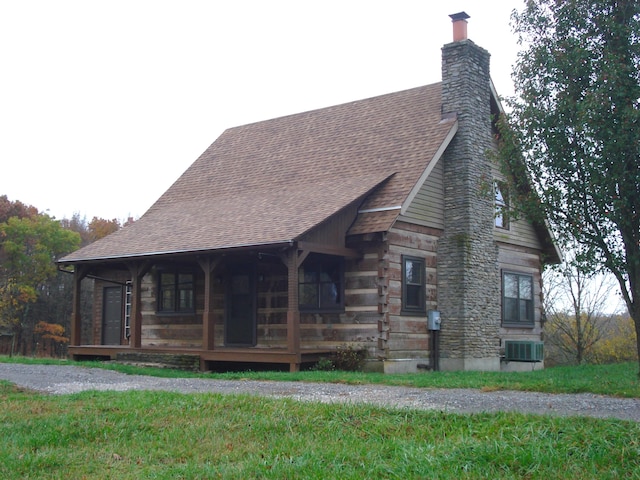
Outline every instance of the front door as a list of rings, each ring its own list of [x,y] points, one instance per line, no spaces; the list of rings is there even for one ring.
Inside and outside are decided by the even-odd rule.
[[[228,279],[228,287],[226,299],[225,336],[225,346],[255,346],[257,333],[256,320],[256,294],[255,267],[246,265],[233,267]]]
[[[121,341],[121,334],[123,310],[122,286],[113,286],[111,287],[105,287],[103,291],[103,311],[102,342],[103,345],[120,345]]]

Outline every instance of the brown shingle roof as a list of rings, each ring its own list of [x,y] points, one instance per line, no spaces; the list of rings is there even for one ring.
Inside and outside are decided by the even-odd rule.
[[[65,257],[62,262],[71,262],[166,253],[211,250],[241,246],[278,243],[294,240],[343,208],[375,189],[361,207],[375,212],[360,214],[350,233],[387,230],[399,214],[399,210],[374,211],[401,205],[452,128],[453,123],[440,123],[440,83],[372,98],[228,129],[211,145],[138,221]]]

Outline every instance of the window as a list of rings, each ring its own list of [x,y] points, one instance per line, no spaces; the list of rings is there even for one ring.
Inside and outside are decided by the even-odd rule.
[[[161,272],[159,276],[159,286],[158,311],[167,313],[194,312],[194,277],[192,273]]]
[[[426,314],[426,303],[425,299],[426,283],[426,277],[425,260],[421,258],[402,256],[402,313],[411,314]]]
[[[508,191],[505,183],[496,181],[494,182],[495,202],[495,226],[504,229],[509,229],[508,208],[509,208],[508,199]]]
[[[343,279],[343,261],[341,257],[314,254],[310,254],[299,269],[299,307],[301,311],[321,311],[342,310],[344,305],[342,289]]]
[[[531,275],[511,273],[503,273],[503,299],[503,324],[509,326],[523,326],[532,327],[534,323],[533,279]]]

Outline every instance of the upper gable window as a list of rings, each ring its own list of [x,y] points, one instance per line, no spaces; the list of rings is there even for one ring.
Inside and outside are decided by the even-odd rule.
[[[506,184],[504,182],[494,181],[495,205],[495,226],[498,228],[509,229],[508,208],[509,210],[508,192]]]
[[[342,257],[316,254],[310,254],[299,269],[299,307],[301,311],[331,311],[342,310],[344,306],[343,295],[343,287],[344,265]]]

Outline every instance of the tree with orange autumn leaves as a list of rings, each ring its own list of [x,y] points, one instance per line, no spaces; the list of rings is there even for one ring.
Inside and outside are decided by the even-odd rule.
[[[34,334],[40,337],[43,342],[48,342],[52,344],[55,351],[62,345],[68,343],[69,339],[68,337],[64,335],[65,329],[61,324],[49,323],[41,321],[35,325]]]
[[[46,339],[58,345],[65,344],[65,326],[69,321],[66,309],[52,303],[70,304],[69,276],[58,272],[55,263],[57,259],[83,245],[90,243],[119,229],[121,225],[117,220],[106,220],[95,217],[89,223],[77,214],[70,219],[57,220],[19,201],[10,201],[5,194],[0,199],[0,333],[12,336],[12,354],[17,342],[20,351],[27,352],[34,349],[37,339]]]
[[[13,209],[19,214],[5,219],[0,224],[0,322],[5,334],[11,334],[14,340],[30,322],[30,307],[38,298],[38,294],[43,288],[56,274],[55,261],[62,255],[71,251],[79,246],[79,234],[62,228],[60,223],[48,215],[39,213],[30,206],[25,209]]]

